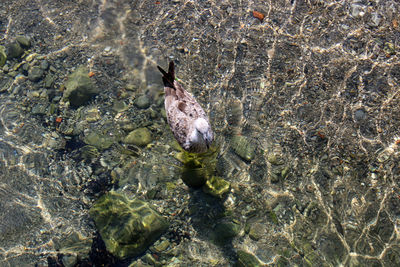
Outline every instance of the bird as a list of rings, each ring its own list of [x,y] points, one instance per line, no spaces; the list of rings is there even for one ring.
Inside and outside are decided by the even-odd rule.
[[[190,93],[186,91],[182,85],[175,79],[175,66],[173,61],[170,61],[167,72],[157,65],[158,70],[163,74],[162,78],[164,86],[165,97],[164,102],[167,117],[167,121],[173,133],[175,138],[181,147],[185,150],[192,153],[202,153],[208,150],[214,139],[214,134],[210,124],[209,119],[205,111]]]

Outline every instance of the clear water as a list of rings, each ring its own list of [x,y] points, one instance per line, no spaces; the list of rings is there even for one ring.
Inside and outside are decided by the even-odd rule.
[[[47,266],[59,261],[66,265],[68,254],[73,263],[77,253],[87,261],[95,227],[88,214],[89,209],[98,196],[111,189],[149,201],[171,222],[170,231],[160,238],[171,242],[168,249],[158,254],[149,252],[131,261],[152,263],[151,254],[160,265],[181,266],[233,266],[242,251],[254,255],[260,264],[286,266],[400,266],[399,226],[400,212],[399,168],[400,124],[399,2],[395,1],[85,1],[71,2],[4,0],[0,4],[0,45],[8,46],[19,35],[30,37],[32,45],[23,59],[8,61],[0,73],[0,266]],[[223,201],[206,195],[200,190],[189,189],[179,178],[179,162],[175,158],[173,137],[162,115],[162,82],[156,66],[166,67],[170,60],[175,60],[177,76],[209,113],[220,146],[216,174],[231,183],[231,191]],[[61,98],[66,77],[79,65],[87,65],[100,92],[92,101],[78,109],[69,107]],[[125,146],[122,141],[132,127],[147,127],[153,136],[151,144],[142,148]],[[45,60],[51,65],[40,81],[30,81],[21,61],[29,67]],[[111,144],[82,159],[82,149],[92,132],[103,137],[98,143]],[[218,243],[224,224],[239,225],[236,235]],[[144,94],[150,99],[151,107],[143,109],[137,107],[135,99]],[[44,80],[49,73],[55,80],[50,87],[45,87]],[[255,155],[249,162],[238,155],[244,151]],[[254,10],[266,15],[262,22],[253,15]],[[243,136],[238,145],[231,141],[238,136]],[[123,267],[131,262],[119,262]]]

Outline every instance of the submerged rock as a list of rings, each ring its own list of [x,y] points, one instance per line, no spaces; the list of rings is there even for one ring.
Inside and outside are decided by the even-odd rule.
[[[236,221],[228,221],[226,222],[218,223],[214,230],[214,239],[217,243],[222,244],[223,244],[229,241],[234,237],[238,235],[240,230],[240,224],[235,222]]]
[[[232,141],[231,145],[235,153],[243,159],[247,161],[251,161],[254,158],[255,154],[255,146],[250,141],[247,137],[239,135],[232,137]]]
[[[35,82],[39,81],[42,77],[44,73],[42,69],[39,67],[35,66],[31,68],[28,73],[28,79],[33,82]]]
[[[150,131],[146,128],[138,128],[128,134],[129,135],[125,137],[124,142],[128,144],[133,144],[139,146],[144,146],[148,144],[152,141],[152,139]]]
[[[237,253],[238,258],[236,266],[239,267],[255,267],[262,266],[259,260],[254,255],[247,252],[243,250],[238,250]]]
[[[90,210],[91,217],[93,218],[108,251],[118,258],[123,259],[136,256],[144,252],[150,245],[156,241],[159,237],[168,227],[168,222],[146,202],[136,199],[131,200],[121,194],[114,192],[109,192],[96,201],[94,205]]]
[[[145,109],[149,107],[150,105],[150,99],[145,95],[143,95],[139,97],[135,100],[135,104],[138,108],[142,109]]]
[[[24,52],[23,48],[22,48],[18,42],[15,42],[8,45],[7,54],[7,58],[11,59],[14,58],[19,58]]]
[[[4,46],[0,46],[0,67],[3,67],[5,64],[7,57],[6,53],[5,52],[5,48]]]
[[[69,100],[71,106],[78,107],[83,105],[89,101],[92,97],[98,94],[98,90],[93,83],[88,74],[88,70],[85,66],[81,66],[75,70],[69,77],[65,84],[66,89],[63,96],[64,98]]]
[[[24,49],[30,48],[31,44],[30,40],[27,37],[23,36],[18,36],[17,38],[16,36],[16,41],[18,42],[21,47],[26,48]]]
[[[221,198],[228,192],[229,192],[230,187],[230,183],[221,178],[216,176],[213,176],[207,180],[203,187],[203,191],[208,194],[212,195],[212,196]]]

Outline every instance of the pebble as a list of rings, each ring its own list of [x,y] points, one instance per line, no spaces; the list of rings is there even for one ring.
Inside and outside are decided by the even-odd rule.
[[[145,109],[149,107],[150,105],[150,99],[145,95],[141,95],[143,96],[140,96],[135,100],[135,104],[138,108],[143,109]]]
[[[42,78],[43,74],[44,74],[42,69],[36,66],[35,66],[31,68],[28,73],[28,79],[33,82],[37,82],[38,81]]]

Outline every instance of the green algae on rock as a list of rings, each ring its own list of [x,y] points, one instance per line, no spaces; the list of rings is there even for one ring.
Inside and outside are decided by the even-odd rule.
[[[233,221],[225,221],[218,224],[216,226],[214,230],[214,238],[215,242],[222,245],[229,241],[233,238],[239,234],[241,225],[235,221],[231,220]]]
[[[80,66],[70,75],[69,75],[68,79],[65,84],[66,89],[63,94],[64,99],[68,99],[71,105],[71,106],[78,107],[83,105],[89,101],[92,97],[98,94],[98,90],[90,78],[88,74],[89,73],[88,69],[84,66]]]
[[[232,138],[232,142],[231,145],[235,153],[239,156],[246,161],[250,161],[254,158],[255,154],[255,147],[247,137],[239,135],[237,135]]]
[[[134,130],[128,134],[129,135],[124,138],[124,143],[131,144],[139,146],[144,146],[148,144],[152,141],[152,139],[150,131],[146,128],[142,127],[144,128],[139,128]]]
[[[203,187],[203,191],[208,194],[213,195],[211,196],[222,198],[230,189],[230,183],[220,177],[216,176],[211,176],[206,182]]]
[[[24,50],[20,45],[18,42],[12,42],[14,43],[9,44],[7,48],[7,58],[11,59],[15,58],[19,58],[24,52]]]
[[[3,67],[4,66],[7,59],[7,54],[6,56],[5,48],[4,46],[0,46],[0,67]]]
[[[238,259],[236,265],[238,267],[257,267],[262,266],[262,265],[258,259],[254,255],[243,250],[238,250],[237,253]]]
[[[108,251],[118,258],[123,259],[139,255],[145,251],[150,245],[156,241],[163,232],[167,229],[169,225],[167,221],[147,203],[138,199],[129,199],[124,195],[112,191],[98,199],[94,205],[90,210],[90,215],[93,218]]]
[[[183,163],[182,173],[181,177],[185,184],[190,187],[197,188],[203,186],[206,182],[213,174],[215,170],[216,166],[216,157],[218,153],[218,148],[214,147],[211,147],[210,150],[204,153],[191,153],[184,150],[180,148],[182,151],[176,154],[174,157]]]

